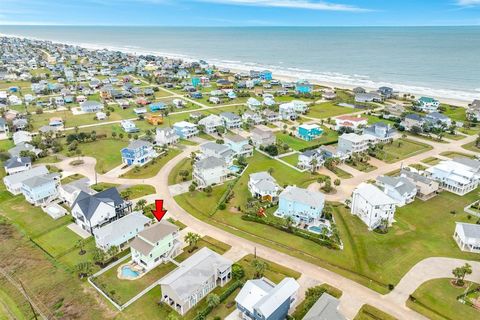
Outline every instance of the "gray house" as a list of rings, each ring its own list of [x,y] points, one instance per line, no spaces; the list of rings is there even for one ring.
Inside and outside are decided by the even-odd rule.
[[[321,296],[302,319],[303,320],[347,320],[339,311],[339,307],[340,301],[327,293],[323,293]]]

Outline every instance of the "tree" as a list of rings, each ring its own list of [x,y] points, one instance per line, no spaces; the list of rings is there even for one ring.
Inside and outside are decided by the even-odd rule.
[[[200,239],[200,235],[192,232],[188,232],[187,235],[185,235],[184,239],[192,250],[193,250]]]
[[[104,263],[106,259],[106,255],[104,251],[98,248],[95,248],[93,251],[93,261],[97,264],[102,264]]]
[[[179,172],[179,176],[183,178],[181,179],[184,181],[186,181],[189,175],[189,171],[187,170],[182,170]]]
[[[207,193],[207,196],[211,196],[211,195],[213,191],[212,187],[210,186],[208,186],[204,188],[204,192]]]
[[[245,272],[242,266],[237,264],[233,264],[232,267],[232,276],[235,280],[239,280],[243,278],[245,276]]]
[[[75,269],[78,274],[79,277],[82,278],[89,276],[92,273],[93,267],[91,262],[81,262],[75,266]]]
[[[265,147],[264,151],[268,153],[271,157],[274,157],[278,155],[278,149],[276,145],[270,145],[266,147]]]
[[[172,312],[170,313],[169,313],[166,319],[167,320],[179,320],[178,316],[173,312]]]
[[[83,239],[81,239],[77,241],[76,246],[79,250],[80,248],[79,255],[83,255],[87,252],[84,249],[85,244],[85,240]]]
[[[141,199],[137,201],[135,208],[137,210],[143,210],[145,207],[147,203],[148,202],[144,199]]]
[[[218,295],[213,293],[207,296],[207,305],[212,308],[213,308],[219,305],[220,303],[220,299]]]
[[[111,137],[115,139],[117,135],[118,134],[114,131],[110,134],[113,136]]]
[[[288,230],[291,231],[294,223],[295,222],[293,218],[291,217],[293,216],[288,215],[285,219],[285,224]]]
[[[116,256],[119,252],[119,248],[116,246],[112,246],[108,249],[107,254],[109,257],[113,257]]]
[[[262,260],[257,259],[253,259],[251,263],[252,267],[255,269],[255,278],[259,278],[263,277],[264,273],[266,270],[268,266],[266,262]]]
[[[189,186],[189,192],[192,192],[196,190],[196,185],[193,183],[192,182]]]
[[[312,165],[311,172],[314,173],[316,171],[318,163],[318,161],[315,157],[311,162],[311,167]]]
[[[455,284],[458,286],[463,286],[464,284],[464,278],[468,275],[472,274],[472,267],[467,262],[464,266],[458,267],[452,270],[452,273],[456,279]]]
[[[338,178],[334,180],[334,185],[336,186],[340,186],[341,182],[342,181]]]

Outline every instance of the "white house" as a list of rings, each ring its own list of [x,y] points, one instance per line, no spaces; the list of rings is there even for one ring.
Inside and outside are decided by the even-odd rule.
[[[156,134],[155,138],[156,144],[162,146],[169,145],[173,145],[177,143],[180,139],[180,138],[172,128],[168,127],[163,127],[165,128],[157,128],[156,130]]]
[[[367,150],[371,144],[377,144],[377,139],[373,136],[364,134],[360,135],[355,133],[345,133],[339,137],[338,144],[338,150],[343,153],[348,154],[363,152]]]
[[[258,148],[260,147],[264,147],[275,144],[276,142],[276,137],[271,131],[267,130],[263,130],[258,128],[254,128],[251,132],[251,139],[254,146]]]
[[[247,111],[242,114],[242,120],[246,123],[248,123],[256,125],[261,123],[265,121],[263,120],[262,116],[259,113],[247,110]]]
[[[226,144],[218,144],[214,142],[206,142],[200,146],[201,158],[214,157],[218,158],[224,161],[226,164],[231,165],[235,156],[235,152]]]
[[[469,252],[480,253],[480,225],[467,223],[456,222],[455,232],[453,236],[459,247],[463,251]]]
[[[234,153],[236,157],[244,156],[245,157],[249,157],[253,155],[253,146],[249,144],[249,140],[241,135],[235,134],[224,135],[224,142]]]
[[[404,177],[402,177],[378,176],[376,182],[377,186],[381,188],[385,194],[397,201],[397,206],[401,207],[414,201],[417,193],[417,189],[415,184],[408,179]]]
[[[437,100],[433,98],[429,97],[421,97],[421,98],[417,100],[418,106],[419,109],[424,112],[428,113],[435,112],[437,111],[439,106],[440,106],[440,102]]]
[[[242,120],[240,116],[231,112],[224,112],[220,114],[220,116],[222,119],[226,128],[231,129],[240,128],[242,123]]]
[[[193,174],[192,172],[193,179],[200,187],[204,187],[209,186],[213,184],[217,184],[222,183],[227,179],[228,174],[228,170],[227,165],[224,160],[219,158],[210,156],[201,160],[196,161],[193,166]]]
[[[14,195],[17,195],[21,193],[21,188],[24,181],[33,177],[41,176],[47,174],[49,172],[46,166],[42,165],[30,169],[25,171],[10,175],[3,178],[3,181],[8,191]]]
[[[254,111],[260,108],[262,104],[261,103],[261,102],[256,99],[252,97],[250,97],[249,99],[248,97],[247,103],[246,103],[249,109],[253,111]]]
[[[95,230],[94,235],[96,246],[103,251],[108,251],[109,248],[115,247],[122,249],[140,232],[144,230],[150,223],[151,219],[147,217],[140,211],[136,211]]]
[[[199,131],[196,125],[192,123],[185,121],[181,121],[176,123],[172,126],[178,136],[182,139],[188,139],[197,135],[198,135]]]
[[[32,163],[31,158],[29,157],[14,157],[9,159],[4,162],[4,168],[7,174],[8,175],[9,175],[25,171],[31,169]]]
[[[248,188],[253,197],[262,199],[263,201],[276,202],[278,201],[278,196],[281,190],[281,188],[273,177],[267,172],[257,172],[249,175]]]
[[[441,187],[446,190],[459,195],[464,195],[472,191],[477,188],[480,180],[480,161],[464,158],[456,158],[452,160],[446,160],[426,169],[427,175],[431,178],[439,182]]]
[[[17,145],[23,143],[27,143],[32,141],[32,135],[30,132],[26,131],[18,131],[13,133],[13,140],[15,145]]]
[[[351,211],[352,214],[357,216],[367,225],[369,230],[373,230],[380,226],[384,222],[389,226],[392,224],[394,217],[396,201],[387,195],[374,185],[365,183],[361,183],[353,192],[352,196]]]
[[[368,122],[368,119],[360,116],[342,115],[344,116],[339,116],[335,118],[335,130],[339,130],[343,128],[349,128],[353,130],[354,131],[356,131],[361,128],[367,126]]]
[[[213,114],[199,120],[198,124],[203,126],[204,128],[204,132],[208,134],[211,134],[217,132],[217,128],[219,127],[223,127],[224,123],[221,117],[217,115]]]

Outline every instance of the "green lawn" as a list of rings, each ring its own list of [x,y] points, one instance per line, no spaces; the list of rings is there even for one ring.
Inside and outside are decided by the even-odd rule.
[[[340,178],[343,179],[348,179],[354,177],[351,174],[346,171],[341,169],[342,168],[336,167],[331,170],[329,169],[332,172]]]
[[[461,140],[466,138],[466,136],[461,134],[456,134],[446,133],[445,136],[445,138],[453,140]]]
[[[396,320],[396,318],[372,306],[367,304],[366,304],[361,307],[361,308],[355,317],[354,320]]]
[[[33,240],[42,247],[46,251],[51,255],[55,257],[58,257],[70,251],[75,247],[77,243],[81,238],[76,234],[72,231],[65,225],[49,232]]]
[[[462,288],[454,287],[451,283],[451,279],[443,278],[441,279],[436,279],[425,282],[412,294],[416,301],[407,300],[407,305],[408,307],[422,314],[429,319],[440,320],[450,319],[453,320],[470,320],[479,319],[480,315],[480,311],[461,303],[457,299],[458,296],[464,293],[466,288]]]
[[[299,272],[283,266],[277,263],[263,259],[257,257],[257,259],[263,261],[267,263],[267,268],[264,274],[264,276],[270,280],[275,283],[279,283],[286,277],[291,277],[297,280],[302,274]],[[236,263],[242,266],[245,272],[246,278],[250,279],[254,278],[255,272],[252,262],[255,258],[253,254],[249,254],[238,261]]]
[[[184,181],[183,178],[179,174],[180,171],[185,170],[189,172],[189,174],[186,178],[186,182],[187,181],[192,179],[191,173],[192,175],[192,167],[191,160],[190,158],[186,158],[182,160],[172,169],[173,170],[169,173],[168,180],[168,185],[172,185],[180,183]]]
[[[330,118],[341,115],[346,114],[352,113],[360,111],[360,110],[352,108],[339,106],[332,102],[327,102],[323,103],[317,104],[311,106],[309,111],[306,116],[319,119],[325,119]]]
[[[297,153],[289,155],[288,156],[282,157],[280,159],[296,167],[298,163],[299,154]]]
[[[464,153],[452,151],[446,151],[441,153],[440,154],[440,155],[446,157],[451,158],[464,157],[473,159],[474,157],[474,156]]]
[[[164,165],[176,156],[182,152],[178,149],[168,149],[167,153],[157,158],[152,160],[146,164],[142,166],[134,166],[131,170],[120,176],[121,178],[134,179],[142,179],[151,178],[155,176],[160,170]]]
[[[83,178],[85,178],[86,177],[80,174],[76,173],[72,175],[66,177],[61,180],[61,184],[63,185],[79,180]]]
[[[385,156],[382,160],[388,163],[392,163],[414,156],[422,153],[432,149],[430,145],[407,139],[398,139],[389,144],[385,144],[383,150],[385,152]]]
[[[134,185],[127,188],[121,191],[121,195],[130,199],[135,199],[143,197],[147,195],[154,194],[156,191],[154,187],[150,185],[142,184],[137,184],[139,185]]]
[[[462,144],[462,148],[463,148],[470,151],[476,152],[480,152],[480,148],[476,147],[476,144],[474,140],[473,142],[463,145]]]
[[[322,126],[324,133],[317,139],[310,141],[306,141],[282,132],[275,133],[278,142],[283,144],[285,143],[289,145],[291,149],[299,151],[306,148],[323,145],[324,144],[329,144],[338,141],[338,133],[332,130]]]
[[[430,157],[426,158],[420,161],[422,162],[429,165],[435,165],[439,163],[440,161],[441,160],[435,157]]]
[[[345,162],[345,164],[360,171],[365,172],[369,172],[374,170],[378,168],[368,163],[366,163],[358,161],[353,163]]]
[[[104,182],[100,182],[100,183],[92,185],[91,188],[96,191],[99,192],[103,191],[110,188],[116,187],[120,186],[117,184]]]

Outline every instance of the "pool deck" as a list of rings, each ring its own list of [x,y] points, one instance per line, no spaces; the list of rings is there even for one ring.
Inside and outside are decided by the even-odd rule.
[[[74,232],[78,235],[83,239],[85,239],[91,236],[91,234],[84,230],[80,228],[77,224],[73,223],[72,223],[68,225],[68,228]]]

